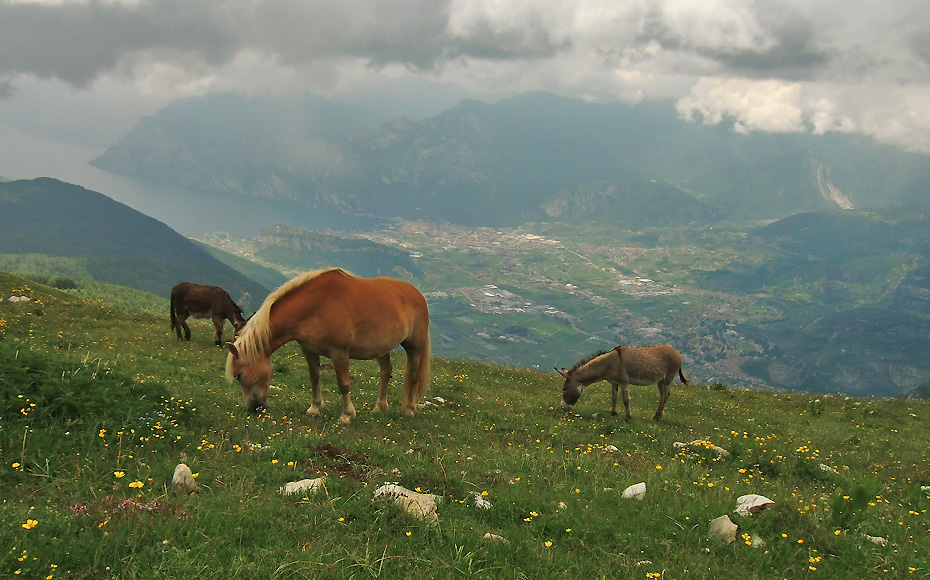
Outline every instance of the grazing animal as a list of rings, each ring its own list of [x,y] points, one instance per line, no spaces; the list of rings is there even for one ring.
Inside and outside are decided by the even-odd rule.
[[[653,420],[659,420],[670,395],[670,386],[677,373],[682,383],[687,385],[688,381],[682,370],[682,357],[676,349],[666,344],[640,347],[618,346],[609,351],[601,351],[577,363],[569,370],[555,368],[565,379],[562,390],[561,407],[567,411],[571,411],[581,395],[584,387],[604,379],[612,384],[612,415],[617,414],[618,388],[622,390],[627,422],[631,419],[628,388],[630,384],[643,386],[657,384],[659,392],[659,404]]]
[[[269,296],[229,348],[225,374],[229,381],[238,380],[242,389],[246,408],[252,412],[265,408],[273,370],[270,355],[287,342],[298,341],[308,365],[312,390],[312,403],[306,414],[317,416],[324,405],[319,389],[320,355],[331,359],[343,401],[342,423],[349,423],[357,414],[350,397],[349,360],[377,360],[380,367],[380,390],[375,410],[387,410],[387,391],[392,372],[391,351],[400,344],[406,353],[403,401],[403,412],[411,416],[428,387],[430,368],[429,314],[425,298],[416,288],[405,282],[389,277],[359,278],[337,267],[306,273],[287,282]]]
[[[222,336],[225,320],[229,320],[237,333],[247,324],[241,310],[233,301],[227,292],[220,287],[182,282],[172,288],[170,298],[170,311],[171,329],[176,330],[178,340],[182,340],[182,327],[184,332],[184,339],[190,341],[191,331],[186,322],[187,318],[192,316],[198,319],[212,318],[215,329],[215,346],[222,346]]]

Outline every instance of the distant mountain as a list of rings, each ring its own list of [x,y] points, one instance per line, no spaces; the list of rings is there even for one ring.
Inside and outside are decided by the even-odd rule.
[[[905,394],[904,399],[920,400],[930,400],[930,381],[922,384]]]
[[[832,167],[809,151],[799,151],[781,156],[717,169],[689,182],[688,187],[694,191],[704,193],[697,195],[706,202],[730,208],[734,213],[751,218],[778,218],[797,213],[823,211],[839,208],[848,209],[856,207],[850,196],[852,192],[839,186],[835,180]]]
[[[202,248],[174,231],[167,226],[97,192],[49,178],[0,183],[0,254],[25,254],[58,257],[57,263],[68,262],[94,280],[126,286],[167,297],[173,284],[184,281],[221,286],[236,300],[245,292],[250,292],[254,303],[263,299],[268,289],[218,260]]]
[[[257,239],[263,249],[257,252],[256,256],[271,263],[308,271],[332,266],[341,267],[363,277],[394,275],[404,271],[420,279],[423,275],[422,270],[414,261],[409,253],[362,238],[349,238],[276,226],[264,228]]]
[[[652,180],[623,183],[609,182],[576,185],[565,188],[556,199],[542,205],[543,210],[548,217],[566,221],[579,220],[612,225],[622,228],[636,230],[648,227],[656,227],[706,224],[718,221],[727,216],[729,212],[721,208],[708,205],[672,185]]]
[[[844,135],[742,134],[721,126],[705,126],[679,119],[671,101],[640,105],[596,104],[535,92],[491,104],[469,99],[435,116],[417,121],[404,117],[380,121],[361,108],[310,97],[303,100],[249,99],[227,95],[182,100],[141,121],[126,138],[92,163],[106,170],[195,189],[294,200],[325,213],[419,218],[474,225],[518,224],[528,220],[561,218],[548,212],[564,192],[591,183],[610,182],[634,192],[636,183],[656,181],[681,189],[710,206],[726,208],[732,218],[775,219],[800,212],[855,207],[874,207],[926,202],[930,168],[926,157]]]
[[[813,388],[853,394],[894,392],[894,385],[918,384],[928,369],[922,353],[930,352],[930,206],[909,206],[866,211],[854,210],[797,214],[754,230],[746,241],[740,260],[729,267],[712,272],[692,272],[696,283],[706,289],[757,297],[782,314],[765,324],[736,329],[755,343],[767,346],[757,355],[746,356],[742,369],[765,384],[808,383]]]

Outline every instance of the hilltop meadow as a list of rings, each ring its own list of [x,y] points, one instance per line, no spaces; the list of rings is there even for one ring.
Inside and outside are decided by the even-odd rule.
[[[606,383],[590,386],[571,414],[559,409],[561,379],[555,374],[434,357],[431,387],[415,417],[400,414],[402,352],[397,354],[389,412],[373,413],[379,372],[373,362],[353,362],[353,399],[360,415],[350,426],[338,423],[341,406],[332,373],[323,372],[322,389],[327,406],[317,419],[303,415],[310,401],[305,361],[293,344],[278,350],[268,410],[256,416],[244,411],[240,390],[223,379],[225,352],[213,346],[209,322],[196,322],[191,343],[176,341],[166,316],[125,301],[116,307],[102,286],[90,300],[0,272],[0,557],[0,575],[30,578],[743,578],[930,578],[930,403],[735,389],[723,384],[674,386],[662,421],[652,422],[658,395],[654,387],[631,387],[633,421],[609,415],[610,389]],[[389,501],[373,500],[373,491],[387,481],[441,497],[436,521],[414,518]],[[752,517],[734,514],[738,496],[761,493],[775,503]],[[709,535],[709,521],[726,514],[740,527],[732,544]],[[196,474],[197,492],[181,492],[169,483],[176,465],[182,461]],[[279,489],[290,481],[324,477],[320,492],[284,496]],[[626,487],[642,482],[647,486],[643,500],[623,498]]]

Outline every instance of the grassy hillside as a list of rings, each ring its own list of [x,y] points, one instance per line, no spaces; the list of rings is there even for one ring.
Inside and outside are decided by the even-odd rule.
[[[224,353],[212,346],[208,332],[195,332],[192,343],[179,343],[169,334],[165,318],[84,301],[0,272],[0,508],[1,574],[36,578],[427,578],[796,578],[804,575],[838,578],[926,577],[930,572],[930,459],[930,403],[893,400],[881,401],[730,390],[724,386],[676,385],[662,422],[651,422],[657,396],[653,387],[632,387],[633,422],[606,415],[610,391],[605,383],[590,387],[572,415],[558,409],[559,381],[556,375],[435,358],[428,402],[410,419],[398,412],[402,361],[398,356],[389,412],[373,415],[378,372],[374,363],[353,363],[354,399],[360,417],[348,427],[337,424],[340,410],[332,373],[323,373],[323,393],[328,405],[320,419],[307,418],[306,366],[293,344],[275,354],[276,374],[268,411],[256,417],[243,412],[239,390],[222,379]],[[416,520],[388,502],[372,501],[373,490],[387,481],[442,496],[436,523]],[[737,496],[759,493],[775,501],[773,508],[748,518],[734,514]],[[176,492],[168,481],[181,459],[198,475],[199,491],[192,495]],[[325,490],[315,495],[282,496],[278,489],[289,481],[325,476]],[[726,514],[741,527],[732,544],[708,537],[708,520]],[[624,488],[644,481],[648,490],[642,502],[622,498]],[[476,508],[475,495],[490,503],[490,509]],[[29,297],[25,302],[8,302],[10,295]],[[489,532],[507,541],[481,539]]]
[[[268,289],[220,261],[164,224],[96,192],[49,178],[0,183],[0,268],[13,269],[24,253],[30,255],[25,271],[49,274],[60,274],[126,286],[166,297],[177,282],[185,281],[222,286],[236,300],[244,291],[261,301],[267,293]]]

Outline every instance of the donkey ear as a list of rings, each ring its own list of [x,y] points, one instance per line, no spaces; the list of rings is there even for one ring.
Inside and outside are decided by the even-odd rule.
[[[226,343],[226,344],[230,352],[233,356],[235,358],[239,358],[239,354],[237,349],[234,344],[235,343],[229,342]]]
[[[569,378],[568,372],[566,368],[559,369],[556,367],[554,367],[557,372],[563,377],[567,379]]]

